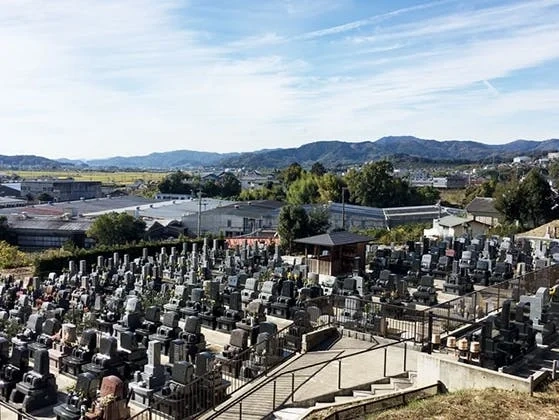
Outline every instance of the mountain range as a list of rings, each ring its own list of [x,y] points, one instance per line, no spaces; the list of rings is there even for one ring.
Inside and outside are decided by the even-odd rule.
[[[296,148],[270,149],[244,153],[215,153],[183,150],[155,153],[143,156],[119,157],[81,161],[62,159],[56,161],[37,156],[0,156],[0,167],[36,167],[43,166],[48,168],[75,166],[95,168],[150,169],[159,169],[166,170],[201,167],[254,168],[282,168],[296,161],[306,168],[316,162],[320,162],[327,167],[356,164],[386,158],[398,161],[433,162],[478,162],[505,161],[519,155],[542,156],[551,151],[559,151],[559,138],[542,141],[518,140],[504,144],[492,145],[474,141],[460,140],[441,141],[421,139],[411,136],[391,136],[372,141],[355,143],[340,141],[316,141]]]

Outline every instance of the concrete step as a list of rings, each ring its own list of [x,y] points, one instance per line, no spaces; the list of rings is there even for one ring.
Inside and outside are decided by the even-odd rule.
[[[334,401],[334,403],[345,403],[357,400],[359,398],[352,395],[353,396],[335,396]]]
[[[354,390],[353,392],[353,396],[355,397],[359,397],[363,398],[373,396],[375,395],[374,391],[358,390]]]
[[[319,402],[315,403],[313,407],[316,408],[320,408],[329,407],[335,402],[331,401],[333,402]]]
[[[273,418],[280,420],[298,420],[304,417],[308,413],[309,409],[305,408],[286,408],[273,413]]]
[[[396,390],[405,389],[413,386],[413,382],[406,378],[391,378],[391,382]]]
[[[371,384],[371,390],[375,392],[375,394],[377,390],[394,390],[394,384],[392,383],[374,383],[376,384]]]

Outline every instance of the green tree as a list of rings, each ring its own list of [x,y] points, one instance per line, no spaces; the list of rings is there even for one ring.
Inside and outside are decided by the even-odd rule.
[[[294,239],[305,237],[309,229],[309,219],[307,214],[303,207],[299,206],[288,205],[281,207],[278,223],[278,232],[280,236],[280,242],[282,247],[291,253]]]
[[[297,180],[303,175],[304,171],[299,163],[296,162],[281,170],[278,176],[279,179],[283,184],[286,189],[289,188],[290,184]]]
[[[553,220],[555,213],[554,209],[556,205],[556,196],[548,182],[538,168],[533,168],[521,182],[519,191],[521,199],[521,219],[525,225],[535,227]]]
[[[312,166],[310,170],[310,173],[319,177],[321,177],[327,173],[327,171],[323,164],[320,162],[315,162]]]
[[[498,185],[495,194],[495,199],[494,203],[495,209],[499,211],[503,215],[506,222],[511,223],[519,222],[522,226],[523,222],[521,219],[521,211],[522,199],[520,195],[520,187],[518,183],[513,181],[506,184]]]
[[[272,183],[273,182],[267,182],[263,187],[259,188],[242,190],[239,195],[238,199],[243,201],[258,200],[271,200],[284,201],[286,196],[284,190],[281,185]]]
[[[341,177],[331,173],[327,173],[318,179],[320,203],[337,202],[341,201],[342,188],[347,186]]]
[[[286,199],[289,204],[298,205],[309,204],[318,202],[320,197],[319,190],[319,185],[317,179],[317,177],[309,173],[305,173],[299,178],[290,184],[286,195]]]
[[[363,166],[360,171],[353,169],[349,170],[346,177],[351,199],[355,203],[366,206],[383,207],[390,207],[408,204],[409,187],[406,181],[393,177],[393,167],[391,163],[386,160],[376,162],[368,163]]]
[[[310,236],[326,233],[330,226],[329,216],[329,212],[325,208],[321,206],[317,206],[308,211],[308,228],[307,235]]]
[[[410,203],[412,205],[424,205],[435,204],[440,198],[440,191],[432,186],[421,186],[423,187],[410,188],[410,192],[411,196]]]
[[[53,196],[45,192],[43,192],[37,196],[37,200],[40,202],[51,202],[54,200]]]
[[[0,241],[0,269],[8,269],[26,266],[31,263],[27,255],[16,247],[11,245],[4,241]]]
[[[553,160],[550,164],[548,168],[548,173],[550,178],[553,183],[553,184],[556,188],[559,184],[559,160]]]
[[[7,217],[2,215],[1,217],[0,215],[0,241],[5,240],[8,238],[9,227]]]
[[[557,196],[552,189],[546,179],[537,168],[532,168],[521,182],[513,181],[503,185],[498,186],[495,193],[495,208],[503,214],[506,222],[511,223],[517,222],[522,229],[538,226],[554,219],[556,215]]]
[[[135,218],[127,213],[110,212],[102,215],[95,219],[95,220],[87,232],[88,236],[94,238],[99,245],[112,245],[123,244],[140,240],[144,236],[146,224],[143,220]]]
[[[193,189],[195,189],[195,181],[189,173],[183,172],[179,170],[166,176],[158,185],[159,191],[163,193],[184,194],[190,194]]]
[[[218,186],[220,187],[219,195],[224,198],[234,197],[238,196],[241,192],[241,183],[237,177],[232,173],[226,172],[221,178],[218,182]]]
[[[470,185],[466,188],[464,200],[463,200],[462,204],[465,205],[469,204],[475,197],[493,197],[495,193],[497,185],[497,181],[492,178],[477,186]]]

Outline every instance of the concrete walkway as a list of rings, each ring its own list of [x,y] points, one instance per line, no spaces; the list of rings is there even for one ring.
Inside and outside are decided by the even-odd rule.
[[[331,362],[315,375],[296,391],[294,401],[301,402],[317,399],[321,396],[337,392],[341,389],[349,389],[361,386],[385,378],[384,369],[385,349],[373,350],[360,354]],[[392,376],[400,374],[408,370],[415,370],[417,362],[417,352],[409,348],[405,352],[403,343],[386,348],[386,376]],[[342,350],[341,356],[348,356],[372,347],[392,343],[392,340],[376,338],[377,344],[346,337],[344,337],[332,347],[332,351]],[[404,370],[404,352],[406,356],[406,365]]]
[[[393,343],[393,340],[374,338],[373,342],[343,336],[329,351],[309,352],[287,362],[268,375],[234,394],[215,411],[227,407],[227,409],[216,418],[223,419],[259,419],[263,418],[282,405],[307,405],[321,397],[338,392],[342,389],[350,389],[363,386],[390,376],[404,373],[404,354],[406,358],[405,369],[416,369],[417,352],[408,347],[405,351],[403,343],[392,346],[375,350],[373,348],[381,345]],[[238,398],[242,399],[242,407],[239,402],[231,403]],[[282,372],[288,372],[298,368],[297,372],[282,374]],[[207,418],[214,413],[209,413],[201,419]],[[372,349],[362,354],[357,353],[368,349]],[[321,362],[319,365],[305,368],[306,367]],[[385,353],[386,355],[386,373],[385,370]],[[339,360],[343,356],[350,356]]]

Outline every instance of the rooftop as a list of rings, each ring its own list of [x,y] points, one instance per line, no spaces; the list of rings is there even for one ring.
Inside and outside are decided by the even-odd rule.
[[[327,247],[347,245],[370,242],[372,238],[345,231],[337,231],[305,238],[297,239],[293,242],[311,245],[323,246]]]
[[[72,219],[64,219],[60,217],[51,217],[43,216],[27,217],[11,215],[12,216],[8,216],[8,223],[11,229],[25,229],[34,230],[57,231],[66,231],[83,232],[87,231],[93,222],[93,220],[84,218]]]
[[[466,207],[466,211],[469,213],[481,216],[490,216],[497,217],[501,214],[495,209],[494,204],[494,199],[487,197],[475,197]]]
[[[452,227],[459,226],[468,223],[473,222],[473,218],[464,218],[456,216],[446,216],[442,218],[438,221],[439,226]]]
[[[121,197],[102,198],[57,202],[49,204],[32,205],[23,207],[16,209],[0,209],[0,214],[10,214],[26,212],[29,215],[61,215],[68,212],[71,208],[75,214],[86,214],[100,212],[108,212],[127,207],[134,207],[159,202],[156,200],[152,200],[136,196],[119,196]]]

